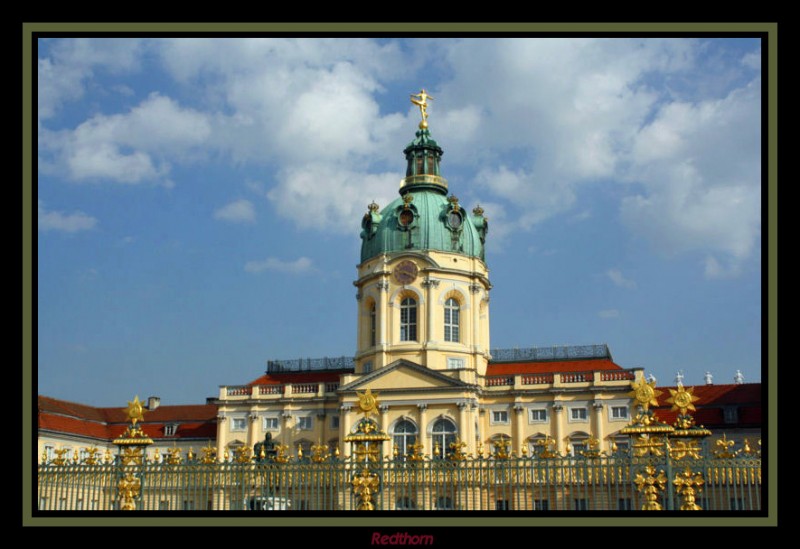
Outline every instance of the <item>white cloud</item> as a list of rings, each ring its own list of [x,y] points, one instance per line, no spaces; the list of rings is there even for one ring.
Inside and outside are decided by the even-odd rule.
[[[293,261],[286,261],[271,257],[264,260],[256,261],[248,261],[245,265],[245,271],[252,273],[260,273],[266,271],[273,271],[294,274],[300,274],[310,272],[314,269],[312,260],[306,257],[301,257]]]
[[[598,312],[598,316],[601,318],[611,319],[612,318],[619,318],[620,314],[620,312],[616,309],[608,309],[606,310],[602,310]]]
[[[101,69],[117,73],[138,69],[143,43],[137,39],[93,39],[79,38],[51,42],[48,56],[38,59],[38,115],[40,120],[45,120],[55,115],[64,103],[80,99],[86,91],[86,83],[94,74],[96,70]],[[48,41],[42,41],[43,46]]]
[[[759,81],[755,80],[746,87],[732,91],[726,98],[692,103],[673,103],[662,108],[651,123],[642,128],[632,149],[629,179],[641,183],[644,190],[623,200],[621,206],[622,219],[635,232],[647,238],[659,249],[667,253],[701,250],[723,255],[738,263],[751,257],[758,244],[761,222],[760,94]],[[716,268],[707,266],[706,273],[716,272]],[[732,264],[728,272],[734,272],[739,268]]]
[[[76,181],[100,181],[109,180],[124,183],[158,182],[169,187],[173,184],[166,176],[170,170],[169,160],[181,160],[205,144],[212,130],[207,116],[192,109],[183,108],[171,99],[154,93],[127,113],[108,116],[97,115],[82,123],[73,131],[43,133],[40,142],[40,154],[44,153],[53,165],[47,169],[51,172],[62,166],[69,178]]]
[[[255,221],[255,210],[253,204],[249,201],[245,199],[241,199],[230,203],[218,209],[214,212],[213,217],[216,219],[238,223],[251,223]]]
[[[632,289],[632,288],[636,288],[636,282],[632,280],[626,278],[622,275],[621,271],[615,269],[611,269],[605,272],[609,279],[616,285],[620,287]]]
[[[44,232],[52,230],[62,232],[73,233],[92,229],[98,224],[96,219],[82,212],[65,213],[56,211],[47,211],[44,206],[43,202],[39,199],[38,204],[38,230]]]
[[[351,171],[334,164],[311,163],[301,166],[294,166],[286,170],[279,176],[277,185],[268,192],[267,197],[274,205],[279,214],[291,220],[300,227],[350,234],[357,232],[361,218],[369,203],[374,200],[383,208],[393,199],[400,179],[399,174],[391,173],[373,174]]]

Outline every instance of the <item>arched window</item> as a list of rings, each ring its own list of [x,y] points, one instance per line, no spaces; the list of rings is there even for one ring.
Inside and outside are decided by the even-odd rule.
[[[372,303],[369,310],[370,322],[370,346],[376,346],[376,330],[377,324],[376,311],[376,307],[375,303]]]
[[[450,444],[455,443],[456,439],[457,428],[451,420],[444,418],[439,418],[434,424],[431,432],[432,436],[432,452],[438,445],[441,458],[453,453]]]
[[[400,312],[400,341],[417,341],[417,304],[416,300],[410,297],[406,297],[401,301]]]
[[[416,444],[417,436],[417,428],[413,423],[407,420],[401,420],[395,425],[394,430],[393,445],[397,450],[398,456],[405,456],[412,453],[411,446]]]
[[[450,342],[459,342],[460,338],[459,329],[459,303],[453,298],[451,298],[446,301],[444,308],[444,340]]]

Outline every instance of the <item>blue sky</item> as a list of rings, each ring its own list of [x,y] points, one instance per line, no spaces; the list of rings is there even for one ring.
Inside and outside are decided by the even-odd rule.
[[[360,219],[372,199],[384,206],[395,197],[405,166],[402,149],[412,139],[420,116],[408,97],[424,86],[433,97],[429,122],[433,136],[444,149],[442,172],[465,208],[480,203],[491,223],[486,246],[491,282],[491,342],[493,348],[608,343],[618,365],[643,368],[666,385],[683,369],[687,385],[700,384],[709,370],[717,383],[731,383],[737,369],[751,382],[761,379],[761,48],[756,39],[586,39],[40,39],[38,43],[38,393],[94,405],[121,406],[133,396],[159,395],[164,404],[202,403],[222,385],[244,384],[261,375],[268,359],[353,355],[355,348],[356,300],[353,284],[360,250]]]

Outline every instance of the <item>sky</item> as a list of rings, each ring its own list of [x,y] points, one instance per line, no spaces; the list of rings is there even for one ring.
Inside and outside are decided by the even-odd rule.
[[[219,393],[219,386],[245,384],[261,376],[269,359],[353,356],[356,344],[356,266],[359,260],[361,218],[373,200],[383,207],[395,197],[406,167],[402,150],[414,137],[420,114],[408,97],[424,87],[433,97],[428,110],[430,131],[444,151],[441,172],[466,209],[481,204],[490,223],[485,252],[491,280],[491,348],[608,343],[616,364],[655,375],[659,385],[672,385],[679,370],[687,386],[702,384],[708,371],[716,383],[732,383],[738,369],[749,383],[762,380],[761,199],[761,44],[749,38],[246,38],[39,38],[38,39],[38,92],[36,362],[39,394],[99,406],[123,406],[134,397],[160,396],[163,404],[199,404]]]

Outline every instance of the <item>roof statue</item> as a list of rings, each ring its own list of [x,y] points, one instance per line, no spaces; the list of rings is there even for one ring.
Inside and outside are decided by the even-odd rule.
[[[427,109],[428,104],[427,101],[428,99],[433,100],[434,98],[428,94],[424,88],[417,94],[411,94],[411,102],[419,107],[422,119],[419,126],[420,129],[423,129],[427,127],[427,120],[428,116]]]

